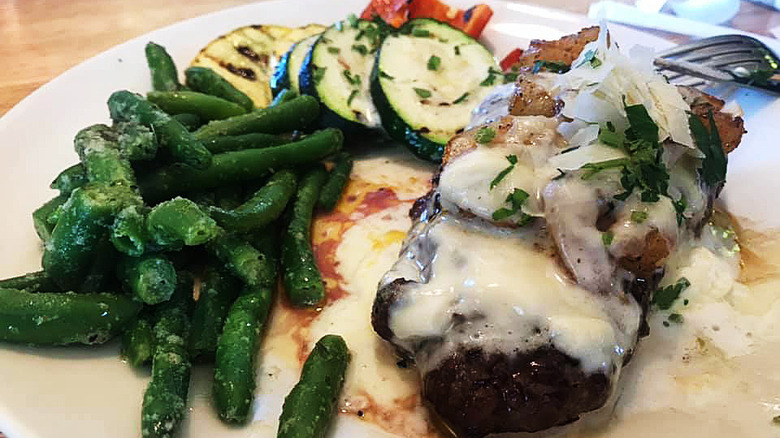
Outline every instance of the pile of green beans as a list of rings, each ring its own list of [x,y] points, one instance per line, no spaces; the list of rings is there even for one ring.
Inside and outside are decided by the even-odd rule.
[[[186,414],[191,362],[214,364],[214,404],[221,419],[229,423],[246,423],[255,393],[256,357],[281,277],[290,302],[299,307],[322,306],[328,298],[312,252],[310,227],[316,210],[329,211],[335,207],[349,178],[353,159],[342,150],[344,137],[339,129],[312,130],[321,108],[314,97],[283,93],[270,108],[256,109],[249,98],[211,70],[199,66],[186,69],[186,86],[180,82],[175,64],[163,47],[150,42],[145,49],[153,90],[145,96],[121,89],[107,100],[113,125],[96,124],[80,130],[72,143],[80,161],[59,173],[49,187],[60,192],[32,213],[33,225],[43,244],[42,270],[0,281],[0,341],[36,345],[99,344],[120,336],[121,353],[130,365],[144,370],[151,363],[151,380],[143,396],[141,421],[143,437],[171,437]],[[322,436],[333,413],[333,403],[342,385],[349,354],[342,339],[332,336],[319,341],[305,366],[300,383],[286,401],[279,436]],[[311,430],[315,435],[300,435],[303,430]]]

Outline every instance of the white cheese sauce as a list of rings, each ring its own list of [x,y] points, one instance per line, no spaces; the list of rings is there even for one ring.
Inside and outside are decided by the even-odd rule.
[[[780,375],[776,369],[780,352],[780,283],[775,275],[745,284],[739,281],[745,275],[740,263],[740,253],[722,239],[724,233],[706,227],[699,241],[681,235],[679,247],[668,260],[663,286],[675,283],[683,275],[692,283],[668,312],[653,311],[649,318],[652,334],[640,342],[631,362],[623,369],[617,405],[605,408],[606,423],[577,422],[572,426],[551,431],[552,436],[571,438],[679,437],[714,438],[750,437],[777,438],[780,432],[771,419],[780,413]],[[405,205],[363,218],[344,235],[337,252],[344,287],[350,295],[324,310],[314,323],[308,337],[310,344],[324,333],[339,333],[345,337],[354,355],[341,404],[342,408],[362,409],[370,403],[385,408],[390,422],[367,415],[366,419],[399,436],[409,438],[430,437],[434,428],[423,405],[400,403],[420,391],[416,370],[398,368],[390,346],[375,335],[369,323],[371,305],[378,282],[396,260],[401,244],[400,239],[392,237],[406,232],[409,226]],[[394,178],[390,175],[410,175],[408,157],[400,154],[388,156],[389,163],[377,158],[363,159],[355,167],[356,177],[385,183],[396,190],[409,185],[405,178]],[[273,352],[265,351],[259,378],[258,416],[272,407],[281,406],[281,400],[298,377],[293,372],[280,383],[278,373],[271,373],[275,365]],[[775,241],[774,248],[752,248],[774,266],[773,271],[780,273],[780,242]],[[417,259],[417,264],[406,262],[402,276],[419,282],[427,261]],[[277,342],[271,337],[263,349],[282,344],[295,350],[293,340],[283,337]],[[565,280],[545,278],[530,280],[567,288]],[[683,323],[664,326],[671,312],[683,315]],[[413,171],[420,181],[428,178],[430,170]],[[768,237],[759,236],[749,239],[763,245],[772,240]],[[273,389],[280,394],[273,401],[266,399],[265,393]],[[418,196],[426,190],[423,184],[412,192],[407,197]],[[513,232],[505,230],[495,236],[508,238]],[[742,262],[750,269],[756,261],[746,259]],[[460,244],[462,251],[481,246]],[[267,417],[278,418],[277,409]],[[545,265],[545,274],[555,266]],[[276,428],[269,427],[268,437]],[[534,259],[540,254],[525,256]]]
[[[546,165],[549,159],[560,152],[565,143],[557,131],[558,121],[552,118],[539,116],[517,117],[508,116],[502,119],[498,124],[501,128],[496,128],[500,139],[487,145],[480,145],[458,157],[446,165],[440,175],[439,190],[445,209],[459,208],[491,221],[493,212],[507,205],[506,197],[516,189],[522,189],[531,196],[524,205],[523,212],[540,217],[543,208],[541,204],[540,192],[550,179],[557,174],[557,170]],[[517,157],[517,162],[506,175],[494,185],[491,180],[511,165],[508,157]]]
[[[464,220],[445,213],[435,219],[417,239],[425,240],[435,251],[426,282],[407,286],[403,298],[391,311],[389,326],[401,343],[412,345],[421,339],[441,338],[443,343],[426,357],[417,357],[418,366],[424,370],[434,367],[451,352],[460,347],[479,347],[488,353],[496,351],[509,352],[526,351],[550,344],[580,361],[586,372],[605,371],[622,363],[622,357],[635,340],[641,312],[632,298],[594,294],[574,284],[558,266],[550,253],[536,250],[534,232],[498,229],[478,220]],[[410,269],[402,265],[410,261],[403,257],[397,269],[389,272],[386,281],[401,277]],[[465,318],[465,322],[456,324],[457,318]]]

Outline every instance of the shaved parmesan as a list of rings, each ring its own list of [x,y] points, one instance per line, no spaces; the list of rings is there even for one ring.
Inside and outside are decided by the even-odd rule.
[[[607,27],[603,26],[598,40],[586,45],[579,57],[573,63],[570,71],[559,76],[553,88],[554,93],[559,94],[564,103],[562,114],[572,119],[601,124],[610,121],[619,127],[625,123],[625,105],[643,104],[658,128],[661,141],[668,139],[693,149],[694,145],[688,126],[686,112],[691,110],[689,105],[685,102],[675,86],[666,82],[664,78],[653,69],[653,53],[651,49],[636,46],[630,52],[630,56],[623,55],[616,44],[609,44]]]

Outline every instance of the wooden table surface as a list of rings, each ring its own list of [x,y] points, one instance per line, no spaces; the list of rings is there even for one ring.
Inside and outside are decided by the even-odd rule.
[[[117,44],[150,31],[182,20],[229,7],[252,2],[240,0],[57,0],[0,0],[0,59],[2,63],[0,70],[0,116],[33,91],[73,66]],[[780,12],[743,1],[740,12],[727,25],[740,29],[770,36],[768,29],[780,25]],[[533,3],[577,13],[586,13],[593,0],[525,0],[526,3]]]
[[[133,0],[0,0],[0,59],[3,65],[0,69],[0,116],[37,88],[73,66],[113,46],[144,33],[182,20],[251,1],[235,0]],[[741,11],[729,24],[737,28],[767,35],[767,29],[780,24],[780,13],[754,4],[743,1]],[[530,3],[536,3],[577,13],[586,13],[589,5],[595,0],[525,0]]]

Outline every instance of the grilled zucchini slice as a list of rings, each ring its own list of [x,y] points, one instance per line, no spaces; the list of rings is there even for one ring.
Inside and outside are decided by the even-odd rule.
[[[340,22],[329,28],[318,38],[305,58],[300,70],[299,85],[301,93],[311,95],[321,100],[322,106],[320,123],[325,126],[337,127],[347,132],[358,133],[370,128],[379,128],[380,122],[369,91],[369,78],[373,67],[375,55],[383,36],[381,29],[374,22],[353,19]]]
[[[276,95],[284,89],[290,89],[300,93],[299,82],[299,74],[305,58],[312,46],[319,36],[319,34],[307,38],[295,44],[282,58],[277,66],[271,81],[271,87],[274,95]]]
[[[270,25],[254,25],[242,27],[218,38],[207,45],[192,61],[191,66],[202,66],[212,69],[227,80],[238,89],[248,95],[258,108],[268,107],[273,100],[270,85],[270,77],[280,57],[297,41],[322,32],[326,28],[315,23],[298,28]]]
[[[411,151],[421,158],[437,162],[441,160],[446,143],[467,126],[472,110],[493,90],[494,86],[503,83],[503,76],[491,52],[476,40],[450,25],[431,19],[416,19],[407,23],[399,32],[389,35],[381,45],[371,77],[371,93],[384,128],[392,138],[407,145]]]

